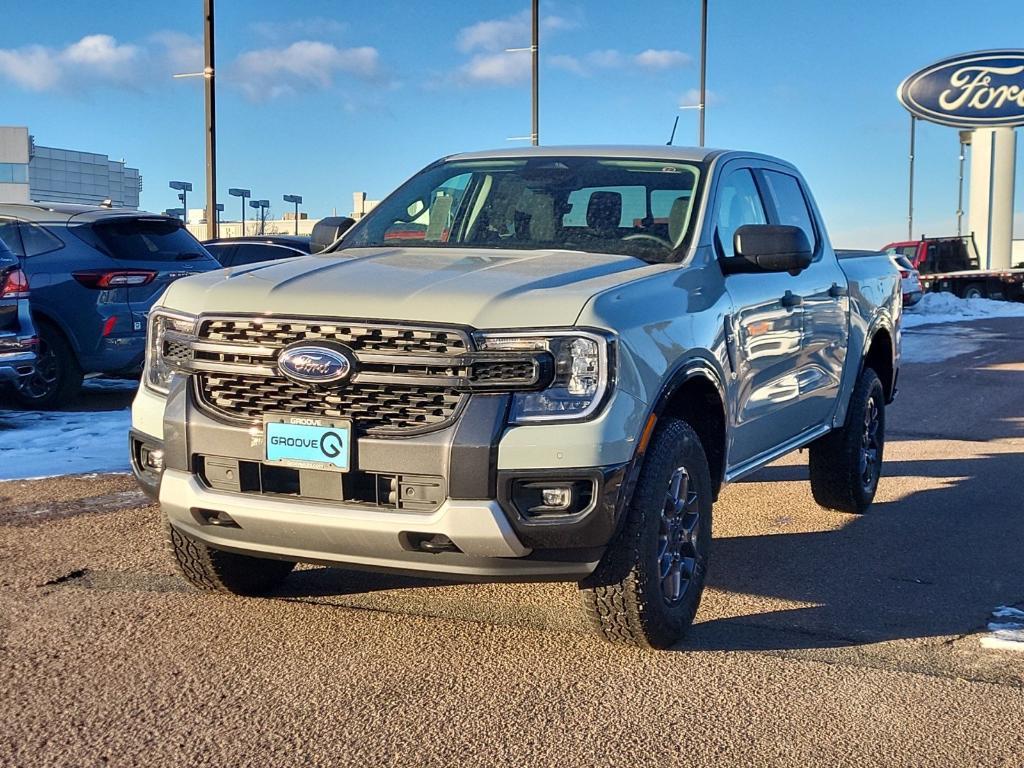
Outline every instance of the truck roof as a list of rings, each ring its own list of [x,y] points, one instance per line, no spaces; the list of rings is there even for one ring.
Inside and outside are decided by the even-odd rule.
[[[448,156],[444,160],[464,160],[498,158],[523,157],[577,156],[584,157],[604,157],[671,160],[678,161],[705,161],[724,153],[725,150],[702,147],[694,147],[655,145],[572,145],[568,146],[554,146],[507,148],[463,153]]]

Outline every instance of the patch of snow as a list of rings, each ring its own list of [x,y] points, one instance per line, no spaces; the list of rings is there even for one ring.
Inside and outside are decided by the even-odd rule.
[[[936,333],[904,333],[902,337],[902,363],[938,363],[962,355],[976,352],[982,348],[983,342],[974,335],[958,334],[952,329],[946,329],[938,339]]]
[[[130,408],[116,411],[82,412],[66,412],[0,411],[0,480],[32,479],[90,472],[126,472],[130,469],[127,437],[130,425]]]
[[[954,323],[980,319],[1003,317],[1024,317],[1024,303],[1019,302],[999,301],[980,298],[962,299],[949,292],[926,293],[917,304],[905,310],[903,314],[903,328],[912,328],[927,324]]]
[[[1024,620],[1024,610],[1007,606],[998,606],[991,614],[992,619],[987,624],[988,633],[981,637],[980,644],[984,648],[1024,652]],[[1014,619],[1014,621],[1005,621],[1005,619]]]

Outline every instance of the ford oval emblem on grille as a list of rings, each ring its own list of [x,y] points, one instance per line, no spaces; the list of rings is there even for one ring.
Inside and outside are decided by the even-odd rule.
[[[350,350],[341,344],[300,342],[285,347],[280,354],[277,361],[278,368],[284,376],[299,383],[318,385],[332,384],[346,380],[353,373],[355,360]]]

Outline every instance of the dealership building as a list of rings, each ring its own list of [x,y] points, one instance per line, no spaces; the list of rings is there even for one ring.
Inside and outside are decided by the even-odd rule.
[[[113,160],[103,154],[37,145],[26,126],[0,126],[0,202],[31,202],[38,201],[89,204],[97,205],[109,200],[113,207],[138,208],[142,182],[139,169],[127,167],[123,160]]]

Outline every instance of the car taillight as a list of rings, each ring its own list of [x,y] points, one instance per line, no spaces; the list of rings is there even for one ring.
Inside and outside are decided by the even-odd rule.
[[[24,272],[20,269],[15,269],[8,273],[0,288],[0,298],[29,298],[30,292],[28,279]]]
[[[92,270],[73,272],[73,276],[79,283],[88,288],[101,290],[120,287],[131,287],[147,285],[156,278],[158,272],[147,270]]]

